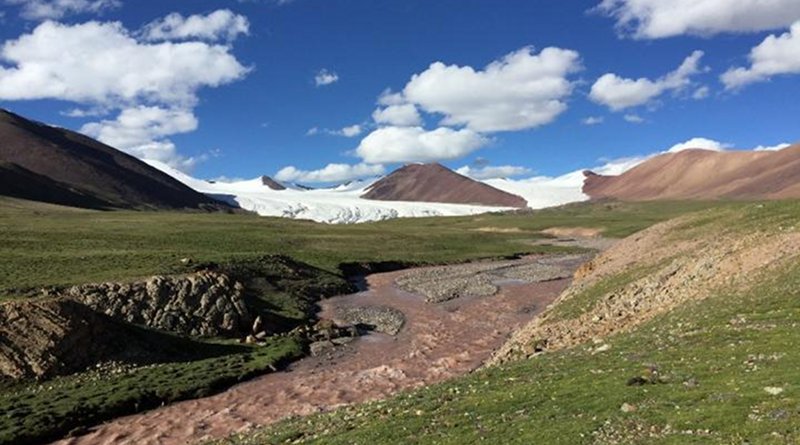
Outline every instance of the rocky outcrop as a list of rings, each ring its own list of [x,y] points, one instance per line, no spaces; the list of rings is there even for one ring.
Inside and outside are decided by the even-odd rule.
[[[198,353],[198,344],[190,340],[149,330],[113,319],[77,302],[61,298],[45,299],[11,302],[0,305],[0,379],[44,379],[100,367],[105,364],[124,365],[140,365],[205,357],[204,353]],[[215,354],[215,349],[206,347],[206,353]]]
[[[171,277],[155,276],[145,281],[129,283],[104,283],[75,286],[66,290],[63,296],[117,319],[151,328],[189,336],[236,336],[249,332],[254,320],[244,301],[244,287],[224,274],[215,272],[199,272],[187,276]]]

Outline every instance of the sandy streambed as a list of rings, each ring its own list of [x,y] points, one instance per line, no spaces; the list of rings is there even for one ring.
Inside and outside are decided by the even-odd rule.
[[[426,289],[430,287],[428,270],[435,270],[433,276],[441,277],[446,286],[449,275],[463,280],[477,264],[420,269],[371,275],[367,279],[368,291],[329,299],[321,303],[321,318],[334,318],[348,309],[372,306],[387,307],[402,311],[406,323],[396,336],[378,333],[370,333],[345,346],[296,362],[285,371],[266,375],[236,386],[215,396],[178,403],[141,414],[120,418],[92,429],[88,435],[55,442],[60,445],[107,444],[185,444],[224,436],[292,416],[330,410],[343,405],[385,398],[399,391],[427,385],[470,372],[481,365],[512,333],[535,317],[568,286],[570,278],[552,278],[552,273],[542,282],[531,282],[530,270],[540,263],[551,265],[554,261],[566,270],[573,271],[587,258],[576,256],[531,256],[519,260],[497,263],[497,274],[490,263],[478,263],[482,281],[488,276],[497,291],[492,294],[459,296],[439,303],[426,302],[427,296],[401,289],[395,281],[410,274],[423,273]],[[525,280],[509,278],[508,269],[522,266]]]

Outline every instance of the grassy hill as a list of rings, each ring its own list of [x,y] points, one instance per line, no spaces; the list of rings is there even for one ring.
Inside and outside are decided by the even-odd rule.
[[[228,444],[312,443],[328,444],[411,443],[460,444],[488,442],[510,444],[800,444],[800,356],[795,348],[800,341],[800,202],[773,202],[707,210],[660,225],[628,238],[584,269],[579,278],[540,320],[523,329],[501,353],[496,365],[462,378],[383,401],[286,422],[222,442]]]

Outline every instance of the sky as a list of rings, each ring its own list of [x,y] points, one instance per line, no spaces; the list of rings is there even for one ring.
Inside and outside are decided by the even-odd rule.
[[[285,181],[322,185],[382,174],[408,162],[439,162],[477,178],[555,176],[586,168],[617,166],[661,152],[683,148],[736,149],[774,148],[800,140],[800,0],[295,0],[0,0],[0,107],[43,122],[79,131],[141,158],[156,159],[200,178],[249,178],[268,174]]]

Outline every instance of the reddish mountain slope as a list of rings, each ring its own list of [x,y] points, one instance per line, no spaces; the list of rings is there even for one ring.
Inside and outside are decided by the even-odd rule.
[[[48,126],[0,109],[0,166],[4,179],[0,184],[0,195],[4,195],[79,207],[98,208],[165,209],[193,208],[218,209],[226,206],[193,190],[169,176],[135,158],[83,135],[67,130]]]
[[[800,144],[778,151],[741,151],[719,152],[704,150],[689,150],[657,156],[618,176],[602,176],[587,171],[583,191],[593,199],[608,198],[634,201],[676,199],[771,199],[800,198]]]
[[[527,203],[523,198],[503,191],[461,175],[439,164],[412,164],[401,168],[373,184],[362,197],[366,199],[396,201],[434,202],[443,203],[480,205],[506,207],[526,207]]]

